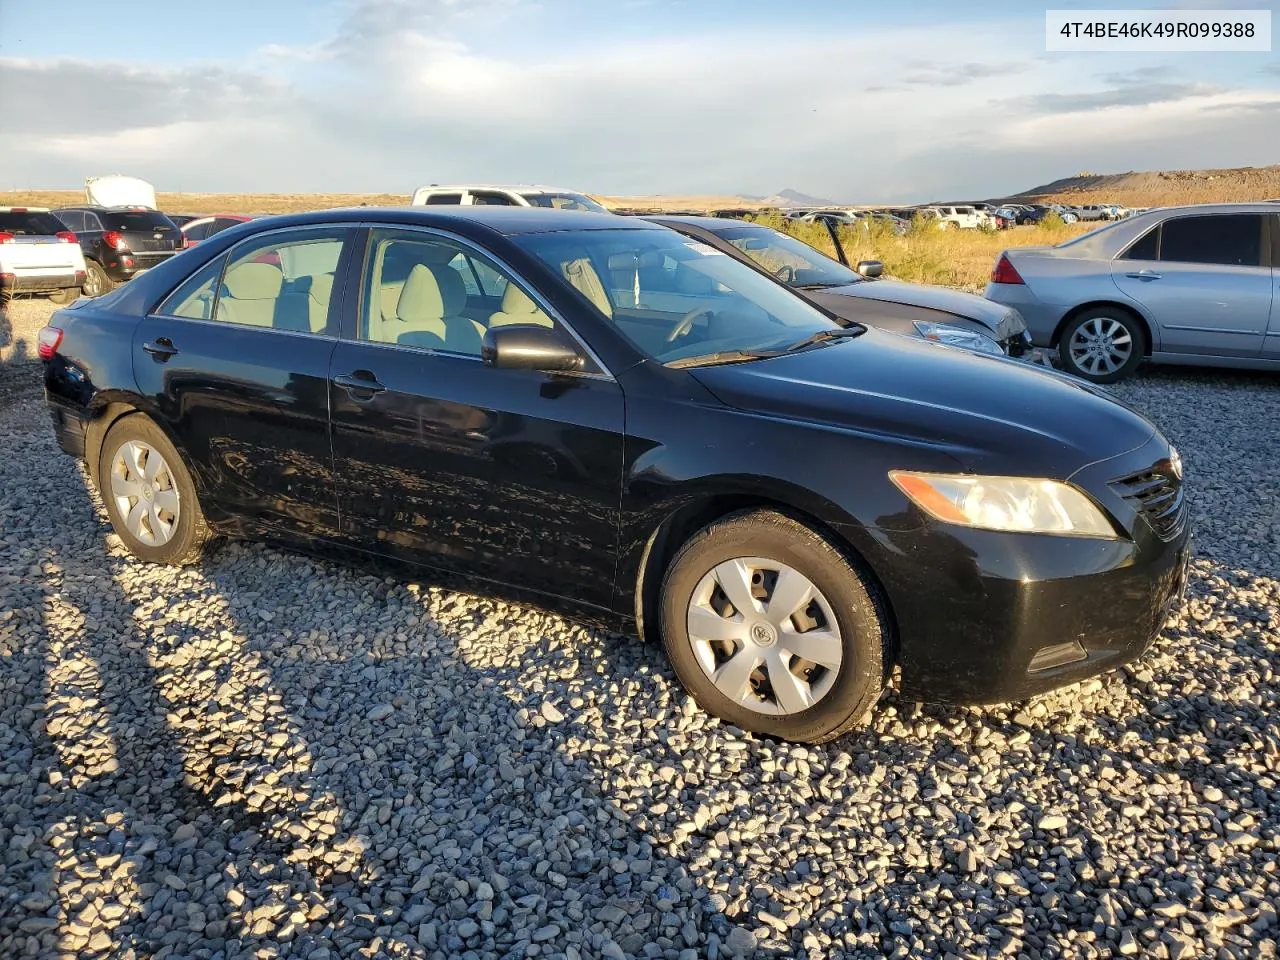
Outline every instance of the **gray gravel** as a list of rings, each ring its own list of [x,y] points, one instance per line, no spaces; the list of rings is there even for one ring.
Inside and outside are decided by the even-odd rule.
[[[1186,606],[1150,654],[1132,667],[1034,702],[984,709],[921,708],[886,695],[869,729],[819,749],[763,741],[705,717],[679,689],[659,652],[624,637],[595,633],[538,610],[375,576],[258,546],[223,545],[198,569],[153,568],[130,561],[94,506],[78,466],[56,452],[29,365],[0,403],[0,957],[488,957],[613,958],[1023,956],[1275,957],[1280,895],[1280,739],[1276,665],[1280,611],[1280,377],[1181,371],[1150,373],[1116,391],[1160,422],[1185,454],[1198,524],[1200,555]]]

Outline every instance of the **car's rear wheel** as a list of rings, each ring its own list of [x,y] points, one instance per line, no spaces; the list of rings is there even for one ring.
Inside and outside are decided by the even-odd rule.
[[[64,305],[72,302],[80,296],[81,290],[77,287],[71,287],[54,291],[49,294],[49,300],[53,303],[59,305]]]
[[[1059,339],[1059,357],[1062,368],[1069,373],[1099,384],[1113,383],[1129,377],[1142,361],[1146,351],[1146,335],[1137,319],[1122,307],[1102,307],[1085,311],[1067,323]]]
[[[191,477],[176,449],[160,428],[142,414],[126,416],[112,426],[104,439],[98,464],[98,487],[113,527],[132,554],[149,562],[183,565],[198,561],[211,534],[204,519]]]
[[[113,290],[114,284],[102,266],[96,260],[86,259],[86,278],[83,288],[84,295],[88,297],[99,297]]]
[[[705,710],[747,730],[803,742],[825,742],[859,725],[879,696],[885,681],[889,632],[887,619],[872,582],[829,542],[797,521],[774,511],[753,511],[729,516],[701,530],[684,545],[669,567],[662,587],[661,618],[664,647],[682,684]]]

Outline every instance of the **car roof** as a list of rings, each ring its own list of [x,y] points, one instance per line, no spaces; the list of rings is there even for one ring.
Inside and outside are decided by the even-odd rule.
[[[253,223],[274,228],[330,223],[356,223],[373,221],[392,224],[431,226],[446,229],[460,221],[477,224],[499,234],[511,236],[526,234],[613,229],[662,229],[659,225],[646,223],[639,218],[624,217],[613,214],[532,207],[483,206],[449,206],[429,207],[419,206],[343,208],[258,218]]]
[[[570,193],[586,195],[585,191],[569,188],[554,187],[545,185],[527,184],[462,183],[464,184],[429,184],[418,188],[419,191],[443,192],[450,191],[475,190],[499,190],[524,193]]]

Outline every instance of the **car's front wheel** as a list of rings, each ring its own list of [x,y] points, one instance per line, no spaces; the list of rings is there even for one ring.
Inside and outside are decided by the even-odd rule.
[[[1129,377],[1141,362],[1146,352],[1146,339],[1144,331],[1135,317],[1125,309],[1104,307],[1088,310],[1073,318],[1063,329],[1059,342],[1060,365],[1067,372],[1099,384],[1113,383]]]
[[[661,624],[665,649],[681,682],[705,710],[747,730],[803,742],[825,742],[859,725],[878,698],[885,682],[889,631],[887,617],[872,582],[829,542],[797,521],[773,511],[752,511],[729,516],[703,529],[688,541],[673,560],[663,583]]]
[[[98,463],[97,486],[115,531],[133,555],[148,562],[183,565],[198,561],[211,534],[205,522],[192,479],[175,447],[161,429],[142,414],[124,417],[108,430],[103,442]]]

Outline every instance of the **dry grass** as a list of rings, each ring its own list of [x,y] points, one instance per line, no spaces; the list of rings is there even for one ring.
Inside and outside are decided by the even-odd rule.
[[[887,229],[842,228],[841,241],[851,264],[861,260],[879,260],[885,264],[885,275],[900,280],[951,286],[978,292],[985,287],[996,259],[1002,250],[1012,247],[1056,244],[1094,228],[1099,224],[1062,224],[1058,222],[1042,226],[1024,226],[1002,231],[960,230],[940,230],[933,224],[917,223],[905,236],[899,237]],[[756,219],[762,224],[789,233],[832,256],[836,253],[825,228],[820,225],[788,222],[778,217],[765,216]]]

